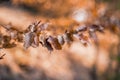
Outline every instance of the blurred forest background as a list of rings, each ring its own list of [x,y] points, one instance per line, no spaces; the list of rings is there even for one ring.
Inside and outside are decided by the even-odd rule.
[[[4,53],[7,53],[4,57],[4,59],[0,60],[0,80],[120,80],[120,34],[119,30],[120,26],[120,0],[0,0],[0,24],[11,24],[18,29],[23,30],[27,28],[29,24],[30,24],[35,21],[41,20],[43,22],[48,22],[52,23],[52,27],[51,25],[49,31],[53,33],[55,35],[63,33],[65,30],[71,28],[70,26],[78,24],[82,25],[85,24],[103,24],[106,28],[103,34],[99,33],[97,33],[98,37],[98,45],[92,44],[91,44],[86,47],[82,45],[79,41],[75,41],[68,47],[67,45],[63,46],[63,50],[55,50],[50,54],[48,50],[40,45],[38,48],[33,48],[31,47],[26,50],[23,48],[23,44],[19,43],[20,44],[16,47],[9,49],[0,49],[0,55]]]

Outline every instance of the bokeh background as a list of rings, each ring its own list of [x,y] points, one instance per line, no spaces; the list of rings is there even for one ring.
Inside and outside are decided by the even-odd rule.
[[[120,0],[0,0],[0,24],[7,24],[11,23],[12,25],[18,29],[23,30],[27,28],[32,22],[40,20],[43,22],[47,22],[48,21],[52,23],[52,26],[49,27],[51,32],[53,32],[55,36],[61,33],[62,33],[72,25],[78,24],[95,23],[100,22],[98,23],[104,24],[107,28],[104,32],[103,34],[99,33],[97,33],[99,42],[99,45],[91,44],[86,47],[82,45],[79,41],[75,41],[69,46],[65,45],[62,50],[58,51],[58,50],[53,51],[50,55],[49,51],[45,48],[40,45],[38,48],[34,48],[30,47],[30,48],[26,50],[23,48],[23,44],[20,43],[20,44],[13,48],[9,49],[2,49],[0,50],[0,54],[6,53],[4,59],[0,60],[0,80],[120,80],[120,36],[119,31],[120,25],[119,27],[119,22],[116,21],[120,19],[119,11],[120,9]],[[109,18],[110,18],[112,22],[107,22]],[[113,24],[112,21],[114,22]]]

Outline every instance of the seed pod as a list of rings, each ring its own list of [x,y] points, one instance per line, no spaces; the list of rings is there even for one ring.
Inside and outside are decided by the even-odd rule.
[[[57,50],[61,50],[62,48],[59,42],[58,43],[58,39],[51,36],[49,36],[47,41],[52,45],[53,45],[53,47]]]
[[[59,35],[57,37],[59,43],[62,45],[65,43],[63,36]]]
[[[27,32],[29,33],[25,33],[24,41],[24,45],[25,49],[29,48],[33,42],[34,40],[34,33],[32,32]]]

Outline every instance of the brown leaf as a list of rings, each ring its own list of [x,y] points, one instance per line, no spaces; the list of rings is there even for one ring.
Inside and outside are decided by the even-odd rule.
[[[18,35],[18,32],[16,30],[13,30],[9,31],[9,32],[11,39],[12,39],[16,40]]]
[[[17,38],[18,42],[23,42],[23,38],[24,36],[22,32],[20,32],[19,34],[18,32]]]
[[[89,31],[89,34],[90,36],[94,41],[96,44],[98,41],[98,39],[96,33],[94,32]]]
[[[87,46],[89,42],[88,39],[88,37],[81,33],[82,34],[74,34],[74,38],[75,37],[80,40],[81,43],[85,46]]]
[[[27,30],[32,32],[36,31],[36,28],[34,24],[31,25],[30,24]]]
[[[48,38],[46,39],[45,40],[45,44],[44,45],[49,51],[53,51],[53,49],[52,45],[48,42]]]
[[[2,38],[4,43],[9,43],[11,39],[11,37],[9,36],[5,36],[7,35],[3,36],[3,38]]]
[[[57,38],[59,43],[62,45],[65,43],[64,39],[62,35],[58,35]]]
[[[12,48],[16,46],[16,44],[14,43],[9,42],[11,41],[11,37],[9,36],[4,35],[2,38],[2,48]]]
[[[4,43],[2,46],[2,48],[11,48],[16,47],[16,45],[13,41],[13,43]]]
[[[28,26],[28,29],[27,27],[26,32],[30,32],[28,31],[32,32],[36,32],[37,30],[37,28],[41,21],[36,22],[38,21],[35,22]]]
[[[34,37],[34,41],[32,43],[32,47],[36,47],[35,48],[39,46],[39,38],[37,34],[35,34]]]
[[[29,48],[33,42],[34,40],[34,33],[32,32],[27,32],[29,33],[25,33],[24,41],[24,45],[25,49]]]
[[[76,30],[77,32],[86,31],[87,30],[87,26],[83,25],[81,26],[79,26]]]
[[[96,31],[103,32],[104,28],[103,26],[94,24],[90,26],[89,31],[92,32]]]
[[[10,30],[12,27],[10,22],[8,25],[4,25],[0,24],[1,26],[7,30]]]
[[[40,25],[39,26],[39,30],[41,30],[42,31],[47,29],[50,23],[44,23]]]
[[[71,43],[73,41],[73,37],[72,33],[66,31],[65,34],[63,34],[64,41],[68,43]]]
[[[57,50],[61,50],[62,48],[58,41],[58,39],[51,36],[49,36],[47,41],[52,45],[53,45],[53,47]]]
[[[39,42],[40,42],[42,46],[44,46],[46,39],[46,35],[44,34],[40,35],[39,36]]]

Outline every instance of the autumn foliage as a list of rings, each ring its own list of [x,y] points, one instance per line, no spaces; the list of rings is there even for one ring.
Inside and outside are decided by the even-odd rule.
[[[119,80],[120,58],[120,20],[119,11],[114,8],[116,2],[111,0],[71,0],[4,0],[0,2],[0,59],[0,80],[49,80],[106,80]],[[119,4],[119,0],[117,0]],[[113,5],[109,4],[113,3]]]

